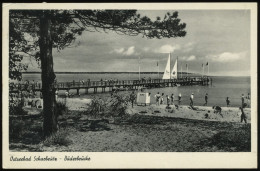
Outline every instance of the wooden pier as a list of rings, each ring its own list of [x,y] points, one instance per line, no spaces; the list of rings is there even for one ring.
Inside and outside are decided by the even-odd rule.
[[[113,81],[115,80],[109,81],[94,81],[78,82],[72,81],[74,82],[58,82],[54,84],[54,87],[59,90],[65,90],[69,91],[72,90],[76,90],[78,95],[80,89],[85,89],[85,93],[87,94],[89,93],[89,89],[93,89],[94,91],[92,92],[97,93],[99,88],[100,90],[101,88],[101,92],[105,92],[106,88],[109,88],[109,91],[112,91],[116,89],[121,90],[133,90],[137,89],[141,87],[146,88],[155,88],[166,87],[183,86],[200,85],[204,86],[207,85],[212,84],[212,79],[208,77],[187,77],[189,78],[177,79],[159,79],[137,80],[123,80]],[[43,86],[39,83],[32,84],[10,83],[9,86],[9,90],[11,93],[15,93],[15,92],[32,90],[33,91],[41,91]]]

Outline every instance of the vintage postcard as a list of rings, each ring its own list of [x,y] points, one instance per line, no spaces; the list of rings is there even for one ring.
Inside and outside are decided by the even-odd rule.
[[[63,169],[78,168],[257,168],[257,3],[12,3],[3,3],[2,34],[2,67],[3,103],[2,120],[3,168],[59,168]]]

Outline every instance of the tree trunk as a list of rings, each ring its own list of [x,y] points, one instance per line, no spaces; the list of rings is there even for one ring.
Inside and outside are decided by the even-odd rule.
[[[44,117],[43,126],[44,137],[45,137],[49,136],[57,131],[57,118],[55,112],[55,97],[54,80],[56,76],[55,75],[53,69],[52,45],[51,28],[51,21],[49,15],[49,11],[42,11],[42,14],[40,18],[40,43],[39,41],[40,49],[41,67],[42,71],[41,75],[42,79],[42,84],[43,106],[43,113]]]

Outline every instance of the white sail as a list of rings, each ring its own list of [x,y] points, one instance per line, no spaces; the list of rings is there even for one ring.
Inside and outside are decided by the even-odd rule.
[[[162,80],[163,79],[170,79],[171,78],[170,71],[170,53],[168,59],[166,66]]]
[[[171,75],[172,80],[173,78],[176,79],[177,79],[177,58],[176,61],[172,70]]]

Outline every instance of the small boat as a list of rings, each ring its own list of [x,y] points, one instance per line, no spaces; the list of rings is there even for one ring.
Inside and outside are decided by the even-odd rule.
[[[165,68],[164,74],[162,79],[177,79],[177,72],[178,60],[178,56],[173,67],[172,71],[170,71],[170,65],[171,67],[170,63],[171,59],[171,55],[169,54],[168,60]]]

